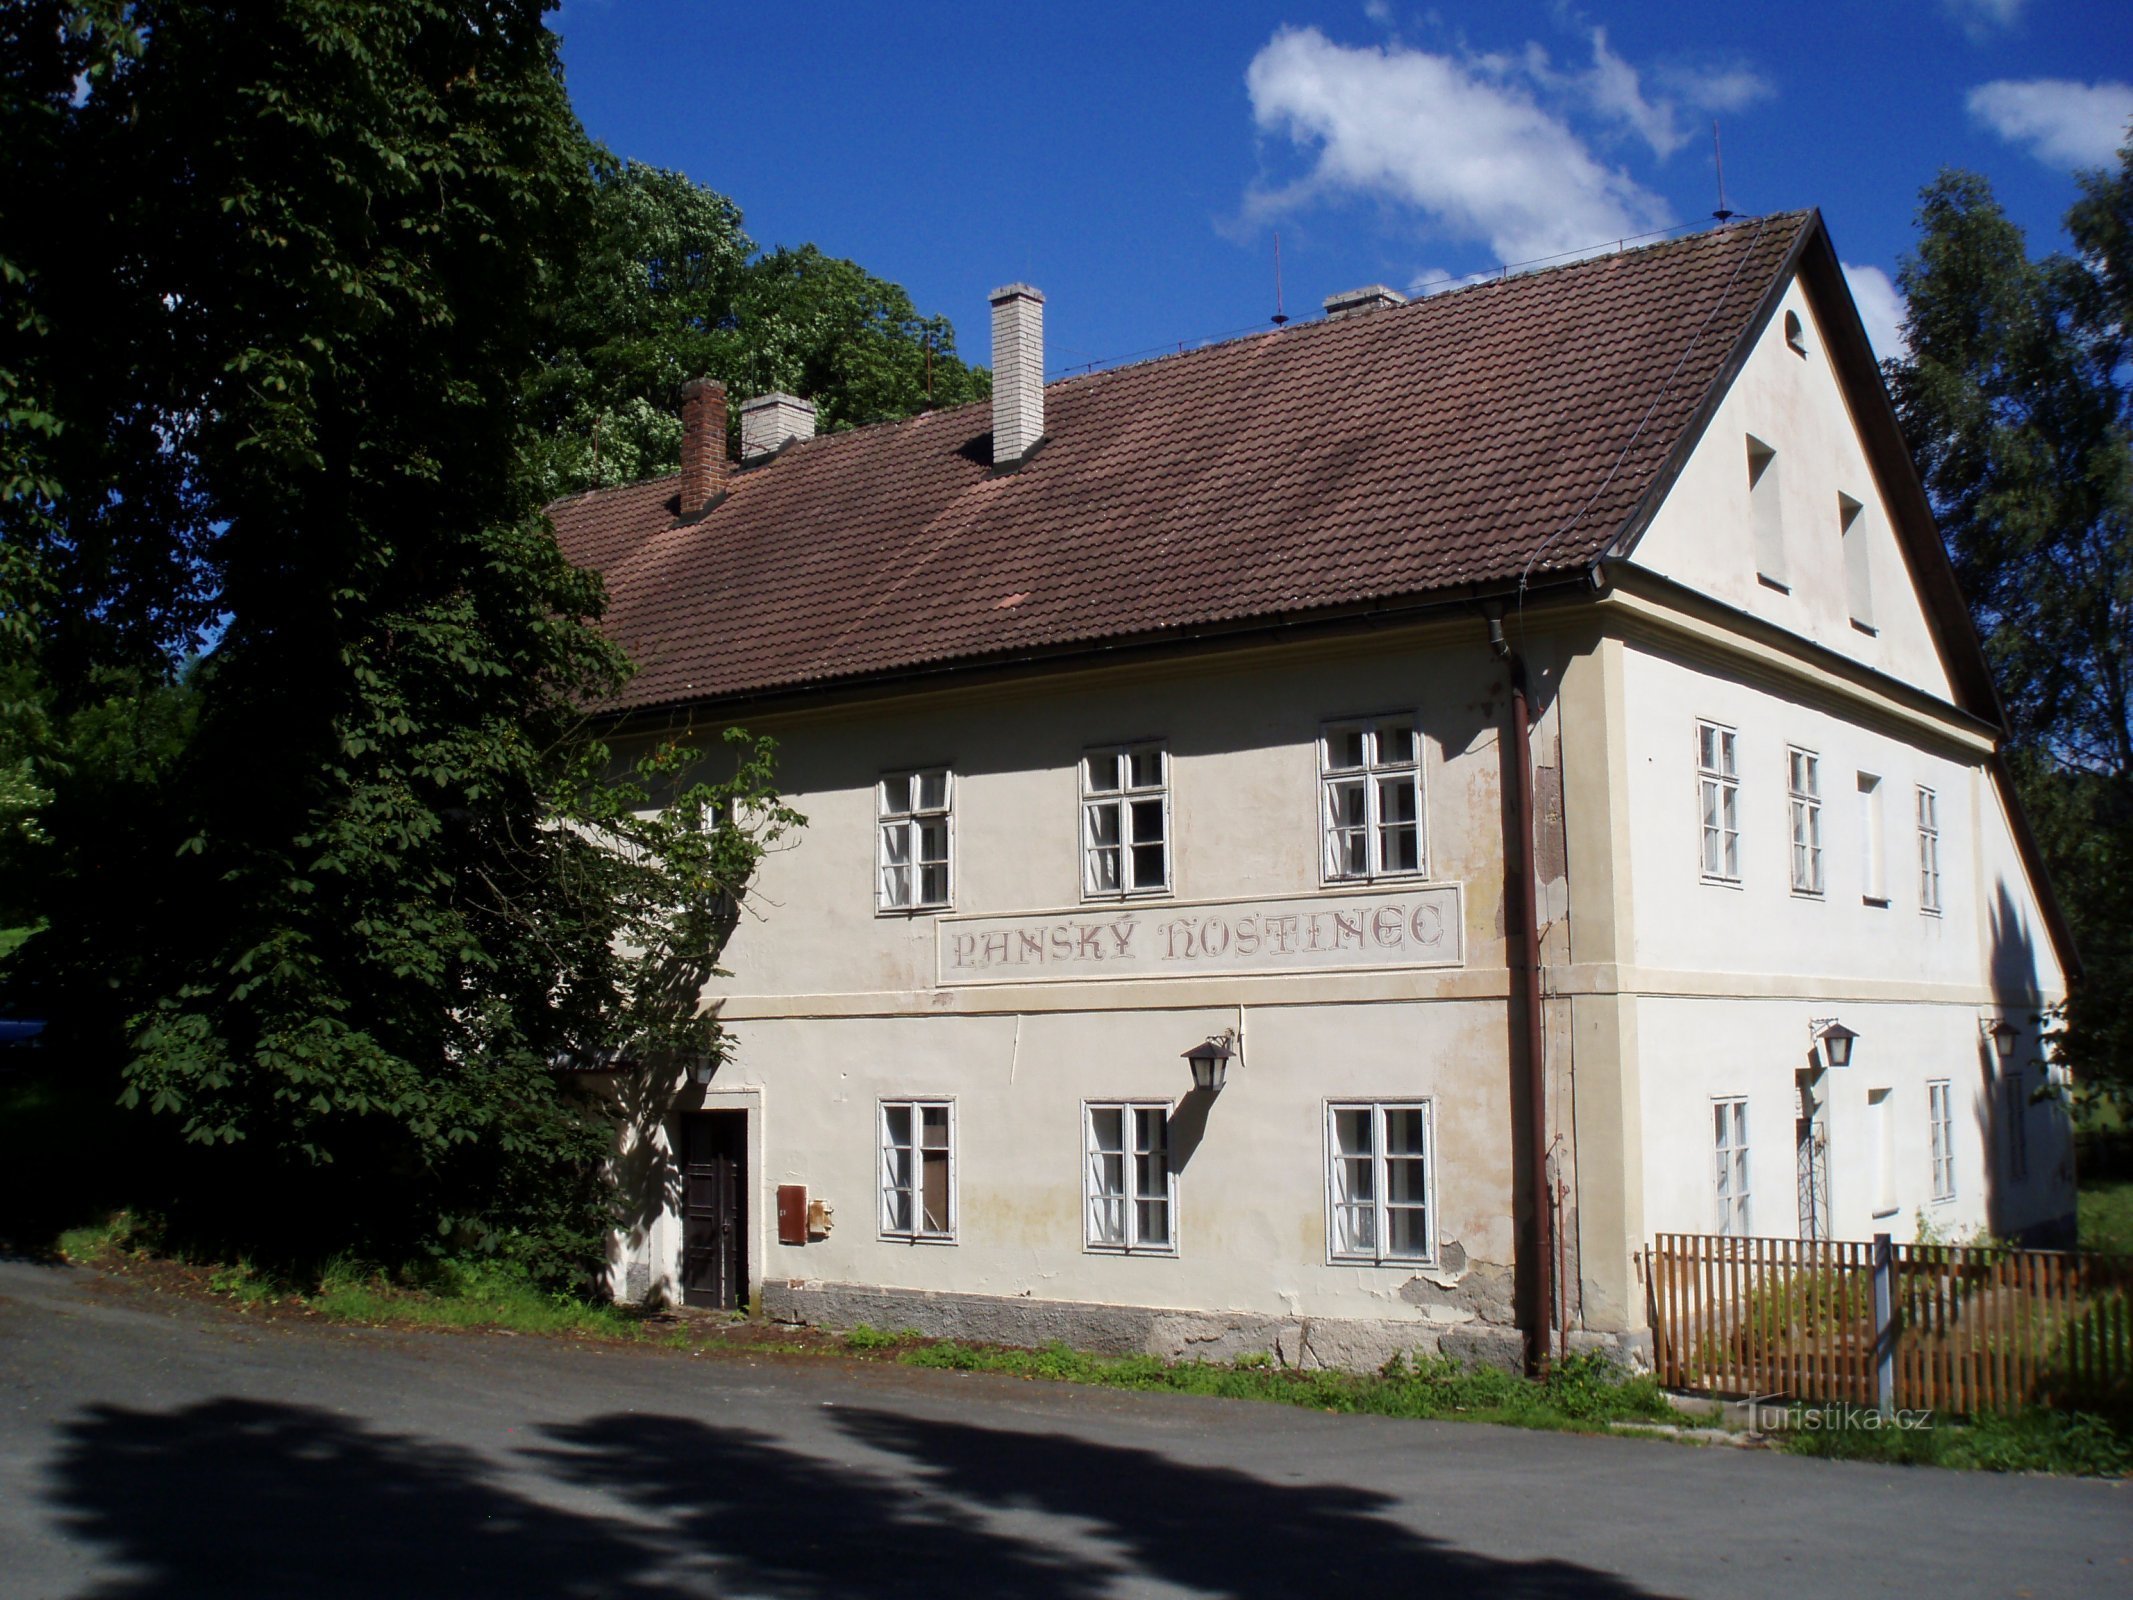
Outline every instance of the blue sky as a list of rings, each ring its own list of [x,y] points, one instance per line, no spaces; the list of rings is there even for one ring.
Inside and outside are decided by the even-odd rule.
[[[1945,164],[1981,171],[2037,248],[2057,242],[2076,167],[2107,162],[2133,112],[2133,7],[2120,0],[1892,0],[1687,7],[1643,1],[1413,5],[1391,0],[1026,5],[717,3],[713,0],[569,0],[555,16],[576,108],[593,134],[626,157],[680,170],[734,198],[761,245],[813,243],[906,286],[921,309],[951,317],[968,358],[988,359],[986,291],[1018,279],[1045,289],[1052,375],[1263,327],[1274,308],[1274,236],[1278,231],[1287,311],[1309,316],[1327,293],[1376,281],[1412,292],[1534,258],[1610,245],[1617,236],[1705,219],[1716,204],[1710,121],[1722,124],[1726,199],[1739,212],[1821,206],[1877,344],[1890,348],[1901,307],[1889,282],[1912,236],[1917,191]]]

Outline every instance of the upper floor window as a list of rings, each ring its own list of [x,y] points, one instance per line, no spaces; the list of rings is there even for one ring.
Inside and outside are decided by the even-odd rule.
[[[1164,893],[1170,888],[1168,755],[1160,742],[1143,742],[1087,751],[1081,763],[1082,804],[1083,890],[1087,898]]]
[[[1859,814],[1859,833],[1861,849],[1862,897],[1866,904],[1885,907],[1888,903],[1885,863],[1885,849],[1880,776],[1860,771],[1856,777]]]
[[[1735,730],[1702,720],[1696,724],[1701,815],[1702,876],[1709,881],[1739,882],[1738,781]]]
[[[1779,497],[1780,486],[1776,451],[1762,441],[1750,435],[1746,440],[1751,522],[1757,575],[1766,585],[1789,593],[1789,585]]]
[[[878,784],[878,905],[882,911],[942,908],[950,904],[952,885],[950,867],[951,777],[948,769],[939,767],[888,774]]]
[[[1342,721],[1325,725],[1320,742],[1324,874],[1327,881],[1366,880],[1382,876],[1419,874],[1424,868],[1420,750],[1415,717],[1403,714]]]
[[[1939,915],[1941,910],[1940,833],[1938,823],[1937,796],[1934,790],[1920,785],[1917,790],[1917,818],[1920,910],[1926,914]]]
[[[1431,1237],[1430,1103],[1422,1102],[1330,1103],[1327,1109],[1329,1252],[1333,1260],[1387,1264],[1433,1260]]]
[[[1168,1136],[1169,1107],[1164,1104],[1092,1103],[1085,1106],[1085,1242],[1091,1250],[1174,1254],[1175,1180],[1169,1157]]]
[[[1819,758],[1815,753],[1788,747],[1788,783],[1791,829],[1791,888],[1797,894],[1819,896],[1824,893],[1821,800],[1819,788]]]

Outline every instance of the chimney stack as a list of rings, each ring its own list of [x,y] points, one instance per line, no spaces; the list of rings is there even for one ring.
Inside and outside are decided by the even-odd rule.
[[[698,520],[724,491],[727,472],[727,414],[725,386],[714,380],[700,377],[683,384],[681,414],[683,430],[678,511],[682,521]]]
[[[771,392],[743,401],[741,408],[741,450],[744,463],[766,458],[790,443],[811,439],[815,434],[817,411],[813,403],[783,392]]]
[[[1329,320],[1407,304],[1408,297],[1380,283],[1327,296],[1323,302],[1323,308]]]
[[[1027,284],[1015,283],[993,290],[989,298],[992,307],[993,461],[997,468],[1021,463],[1044,437],[1043,292]]]

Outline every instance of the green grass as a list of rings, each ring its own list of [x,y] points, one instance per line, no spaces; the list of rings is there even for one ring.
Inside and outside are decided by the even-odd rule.
[[[1934,1416],[1926,1425],[1907,1429],[1858,1425],[1786,1432],[1782,1444],[1791,1453],[1823,1458],[2007,1472],[2043,1472],[2080,1476],[2117,1477],[2133,1474],[2133,1434],[2106,1418],[2086,1413],[2064,1413],[2036,1410],[2010,1416],[1980,1415],[1959,1426]]]
[[[576,1334],[607,1338],[639,1339],[648,1333],[644,1318],[633,1311],[539,1288],[502,1265],[443,1263],[415,1275],[394,1275],[355,1264],[337,1263],[326,1268],[317,1286],[300,1297],[314,1313],[333,1320],[368,1324],[464,1328],[489,1328],[541,1335]]]
[[[1164,1392],[1277,1402],[1339,1413],[1408,1418],[1452,1418],[1548,1429],[1595,1429],[1615,1421],[1681,1421],[1657,1386],[1650,1378],[1625,1378],[1601,1357],[1578,1357],[1560,1365],[1546,1384],[1490,1368],[1468,1368],[1449,1360],[1395,1361],[1378,1375],[1282,1370],[1250,1356],[1235,1364],[1167,1363],[1153,1356],[1098,1356],[1055,1345],[1036,1351],[994,1348],[943,1341],[903,1351],[897,1359],[913,1367],[994,1373],[1142,1392]]]
[[[2078,1192],[2078,1231],[2080,1249],[2110,1253],[2133,1254],[2133,1179],[2084,1183]]]

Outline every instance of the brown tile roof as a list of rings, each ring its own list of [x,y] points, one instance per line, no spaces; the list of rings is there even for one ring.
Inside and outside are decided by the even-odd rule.
[[[731,493],[696,525],[675,525],[673,477],[574,497],[549,508],[565,551],[606,575],[609,631],[640,666],[619,707],[647,708],[1300,614],[1580,568],[1594,560],[1637,511],[1816,217],[1798,212],[1474,287],[1347,319],[1314,323],[1047,386],[1047,442],[1015,473],[990,471],[989,405],[971,406],[819,438],[731,476]]]

